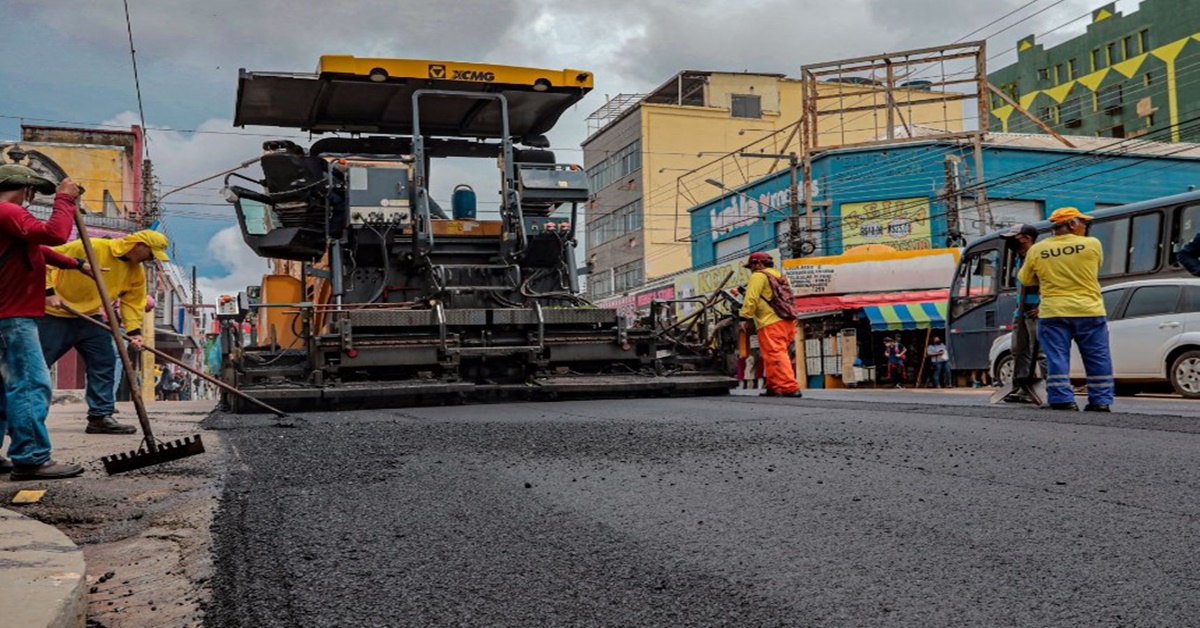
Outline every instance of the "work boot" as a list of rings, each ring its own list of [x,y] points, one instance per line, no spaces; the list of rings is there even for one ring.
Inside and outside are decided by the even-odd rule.
[[[790,393],[785,393],[778,396],[792,398],[803,398],[803,392],[798,390]]]
[[[761,392],[759,396],[764,397],[772,397],[779,396],[779,394],[768,389]]]
[[[13,470],[14,466],[11,461],[4,457],[0,457],[0,474],[5,473],[9,473]]]
[[[84,471],[83,467],[73,464],[65,464],[50,460],[40,465],[15,465],[9,476],[12,481],[43,480],[63,479],[75,477],[81,475]]]
[[[1078,405],[1072,401],[1073,402],[1053,403],[1050,404],[1050,408],[1053,410],[1074,411],[1078,411],[1079,409]]]
[[[1110,406],[1106,404],[1094,404],[1090,403],[1085,406],[1084,411],[1093,412],[1111,412]]]
[[[134,426],[121,424],[110,415],[99,417],[88,415],[88,424],[85,432],[89,434],[116,434],[123,435],[136,433],[137,429]]]

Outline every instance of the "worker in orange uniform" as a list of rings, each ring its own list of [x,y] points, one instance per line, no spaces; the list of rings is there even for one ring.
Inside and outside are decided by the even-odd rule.
[[[794,367],[788,350],[795,334],[796,315],[791,288],[785,276],[774,267],[774,262],[770,255],[764,252],[755,252],[750,255],[744,267],[753,271],[747,286],[744,302],[739,314],[744,319],[752,319],[757,330],[760,348],[760,355],[765,367],[766,389],[761,396],[779,396],[799,398],[803,396],[795,377]],[[743,329],[749,332],[750,321],[742,322]]]

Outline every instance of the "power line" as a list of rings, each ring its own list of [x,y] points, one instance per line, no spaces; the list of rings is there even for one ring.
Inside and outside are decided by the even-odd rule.
[[[142,129],[146,128],[142,94],[138,68],[132,32],[128,0],[123,0],[124,10],[127,27],[130,53],[135,84],[135,88],[140,121]],[[145,147],[147,160],[150,156],[149,142],[147,142]]]

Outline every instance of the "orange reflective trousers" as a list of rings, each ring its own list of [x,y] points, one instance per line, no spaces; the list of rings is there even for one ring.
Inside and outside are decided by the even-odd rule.
[[[795,370],[788,349],[795,336],[796,321],[780,320],[757,330],[762,358],[764,363],[767,389],[772,393],[787,394],[798,391],[800,387],[795,378]]]

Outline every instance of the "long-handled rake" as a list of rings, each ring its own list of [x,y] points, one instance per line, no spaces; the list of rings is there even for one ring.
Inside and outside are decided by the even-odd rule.
[[[123,342],[118,320],[103,279],[103,275],[85,225],[82,209],[75,213],[75,221],[79,237],[83,245],[108,321],[108,325],[119,353],[143,435],[144,447],[131,452],[102,457],[101,461],[109,475],[142,468],[201,454],[205,451],[200,434],[167,443],[159,443],[154,437],[141,394],[140,382]]]

